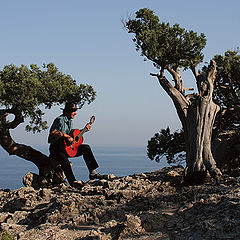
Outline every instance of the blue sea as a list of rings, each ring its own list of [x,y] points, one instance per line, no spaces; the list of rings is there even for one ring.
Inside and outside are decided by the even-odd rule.
[[[124,176],[131,175],[136,173],[149,172],[168,166],[165,159],[158,163],[147,158],[146,148],[142,147],[92,147],[95,157],[100,167],[97,169],[99,173],[104,174],[113,174],[116,176]],[[33,172],[38,174],[38,170],[36,166],[31,162],[25,160],[16,156],[9,156],[7,152],[3,149],[0,149],[0,188],[5,189],[9,189],[13,190],[24,186],[22,183],[22,179],[25,174],[29,172]],[[71,162],[73,163],[73,170],[77,180],[88,181],[88,171],[84,161],[82,157],[76,158],[71,158]],[[47,155],[49,155],[47,147],[33,146],[36,149],[42,152]]]

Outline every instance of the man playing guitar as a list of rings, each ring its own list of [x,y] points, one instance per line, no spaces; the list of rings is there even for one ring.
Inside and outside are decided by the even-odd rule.
[[[76,141],[78,136],[74,136],[71,132],[73,131],[72,126],[72,121],[76,114],[77,108],[75,104],[67,101],[63,110],[63,114],[57,117],[54,121],[51,127],[48,139],[48,143],[50,143],[50,147],[49,149],[51,158],[55,159],[56,162],[60,164],[63,170],[70,185],[74,187],[80,187],[79,183],[76,179],[73,173],[70,161],[69,162],[68,157],[74,157],[83,156],[89,171],[89,179],[99,179],[103,176],[96,172],[96,168],[99,167],[89,145],[85,144],[82,144],[82,136]],[[83,130],[76,130],[80,136],[79,132],[85,132],[91,130],[91,122],[88,122]],[[71,154],[67,153],[71,151]]]

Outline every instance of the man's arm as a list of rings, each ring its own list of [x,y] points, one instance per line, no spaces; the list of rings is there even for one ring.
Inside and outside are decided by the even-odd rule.
[[[55,129],[51,131],[49,135],[49,141],[51,144],[52,140],[53,140],[53,141],[57,139],[62,138],[66,139],[69,143],[72,143],[74,140],[71,136],[67,134],[62,132]]]
[[[57,141],[58,139],[62,138],[66,139],[69,143],[72,143],[74,140],[71,136],[67,134],[62,132],[63,126],[63,120],[59,117],[55,119],[51,127],[50,132],[48,137],[48,141],[49,143],[53,143]]]

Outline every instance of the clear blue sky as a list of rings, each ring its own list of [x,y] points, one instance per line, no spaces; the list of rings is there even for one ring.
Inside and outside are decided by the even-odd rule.
[[[97,93],[97,99],[91,104],[85,106],[80,112],[74,123],[76,128],[82,128],[92,115],[97,116],[91,132],[86,135],[85,140],[92,145],[99,146],[139,146],[146,147],[148,141],[157,131],[168,126],[173,130],[181,128],[175,109],[170,99],[159,85],[156,79],[149,76],[150,72],[157,72],[150,62],[145,62],[135,48],[131,35],[124,30],[120,18],[134,17],[137,10],[141,8],[150,8],[158,15],[161,21],[170,22],[171,25],[177,23],[188,30],[193,30],[199,33],[203,32],[207,38],[207,45],[204,50],[205,61],[209,61],[215,54],[223,54],[226,50],[239,48],[240,32],[240,17],[239,13],[240,1],[236,0],[227,1],[223,0],[182,1],[176,0],[169,1],[151,0],[123,0],[119,1],[109,0],[90,0],[86,1],[78,0],[43,0],[39,1],[27,0],[10,0],[8,1],[1,1],[0,16],[1,42],[0,49],[1,56],[0,63],[1,70],[6,64],[27,65],[34,63],[40,65],[52,62],[65,74],[69,74],[79,83],[87,83],[93,86]],[[18,129],[13,132],[13,136],[17,142],[29,144],[44,144],[47,140],[48,131],[33,135],[25,132],[22,124]],[[61,113],[59,107],[47,112],[45,118],[50,124],[55,117]],[[194,87],[194,80],[191,74],[185,74],[185,87]]]

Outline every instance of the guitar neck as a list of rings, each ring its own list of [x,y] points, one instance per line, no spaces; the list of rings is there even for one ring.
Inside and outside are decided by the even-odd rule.
[[[83,128],[85,129],[81,130],[81,132],[77,135],[80,139],[82,137],[85,132],[87,132],[87,129]]]
[[[88,131],[88,130],[85,126],[85,128],[81,130],[81,131],[78,135],[79,139],[80,138],[82,137],[84,133]],[[93,122],[90,121],[89,123],[91,126]]]
[[[84,133],[88,131],[87,127],[83,127],[85,128],[81,130],[81,131],[78,135],[79,139],[80,138],[82,137]],[[92,125],[92,124],[95,120],[95,116],[92,116],[90,119],[89,124]]]

